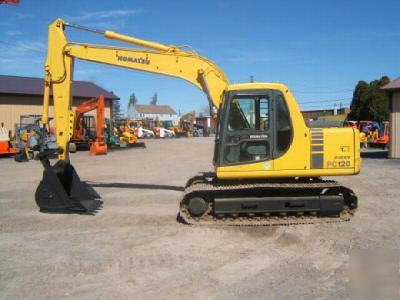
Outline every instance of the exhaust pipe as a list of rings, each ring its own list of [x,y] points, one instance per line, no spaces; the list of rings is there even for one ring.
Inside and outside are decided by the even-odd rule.
[[[100,195],[90,186],[86,183],[81,181],[74,167],[68,162],[60,160],[52,166],[48,158],[49,154],[54,154],[54,151],[43,151],[38,156],[44,168],[43,177],[39,185],[36,190],[35,197],[36,202],[41,212],[46,213],[70,213],[95,214],[101,207],[103,202],[100,200]]]

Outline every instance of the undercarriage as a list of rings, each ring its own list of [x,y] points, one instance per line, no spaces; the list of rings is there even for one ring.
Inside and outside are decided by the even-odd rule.
[[[183,199],[180,204],[180,210],[179,215],[182,221],[188,224],[201,225],[285,225],[348,221],[354,213],[357,207],[357,198],[352,190],[340,185],[338,182],[319,178],[296,178],[272,180],[255,180],[227,181],[218,180],[215,174],[211,173],[200,176],[196,176],[189,180],[186,186]]]

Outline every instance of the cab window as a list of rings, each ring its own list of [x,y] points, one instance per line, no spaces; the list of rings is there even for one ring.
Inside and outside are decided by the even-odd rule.
[[[228,129],[230,131],[255,131],[268,131],[270,126],[270,120],[269,107],[270,103],[268,97],[264,96],[238,96],[232,99],[230,113],[229,112]]]

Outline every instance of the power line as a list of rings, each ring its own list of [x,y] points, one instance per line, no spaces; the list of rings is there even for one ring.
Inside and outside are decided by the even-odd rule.
[[[304,106],[305,109],[312,108],[317,108],[317,107],[321,109],[322,110],[329,110],[333,109],[330,107],[328,108],[324,107],[326,108],[321,107],[321,105],[313,105],[305,107]]]
[[[338,99],[322,100],[321,100],[303,101],[305,102],[301,101],[297,102],[300,104],[317,103],[331,103],[341,101],[351,101],[351,99],[347,98],[336,98]]]
[[[353,92],[353,90],[346,90],[328,91],[307,91],[297,90],[293,90],[292,89],[293,93],[304,94],[341,94]]]
[[[294,87],[297,86],[301,88],[310,89],[317,89],[334,90],[347,90],[351,91],[354,89],[342,87],[323,86],[313,86],[295,83],[294,84],[290,86]]]

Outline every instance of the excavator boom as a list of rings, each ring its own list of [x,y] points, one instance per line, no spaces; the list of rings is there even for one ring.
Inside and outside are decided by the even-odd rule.
[[[53,96],[57,106],[55,113],[55,120],[57,131],[57,140],[62,152],[58,157],[62,160],[68,161],[68,143],[73,133],[71,129],[73,122],[73,113],[71,109],[71,83],[73,79],[73,59],[79,59],[141,71],[153,73],[180,78],[189,82],[204,91],[209,101],[210,109],[214,111],[221,106],[221,97],[228,84],[226,77],[222,71],[214,63],[192,51],[185,51],[175,46],[166,46],[156,43],[142,40],[108,31],[102,32],[94,31],[107,38],[125,42],[142,47],[137,49],[96,45],[68,42],[65,32],[67,26],[85,30],[89,29],[67,23],[59,19],[49,26],[48,41],[48,51],[45,66],[45,80],[43,114],[42,122],[46,124],[48,120],[48,114],[50,86],[53,90]]]

